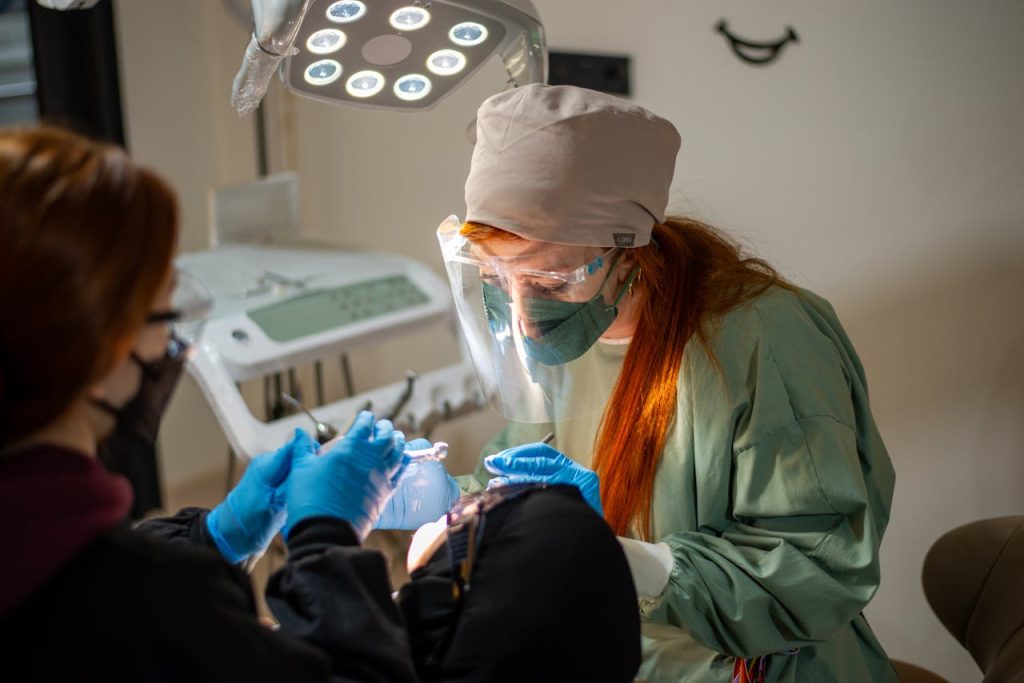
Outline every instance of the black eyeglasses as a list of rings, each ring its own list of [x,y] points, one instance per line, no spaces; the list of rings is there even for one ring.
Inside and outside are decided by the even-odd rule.
[[[173,288],[170,295],[169,308],[152,312],[147,316],[146,325],[165,324],[170,326],[174,335],[189,345],[194,345],[197,341],[206,320],[211,312],[213,300],[209,291],[199,278],[185,271],[177,271]]]
[[[154,312],[149,314],[146,320],[146,324],[174,323],[180,321],[182,318],[182,312],[178,310],[169,310],[165,311]]]

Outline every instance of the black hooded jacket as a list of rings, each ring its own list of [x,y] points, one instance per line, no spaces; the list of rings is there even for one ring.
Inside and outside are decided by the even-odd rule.
[[[124,521],[131,504],[131,491],[123,479],[107,473],[95,458],[54,447],[40,447],[0,458],[0,528],[7,555],[0,564],[0,681],[415,681],[407,635],[391,598],[384,557],[375,551],[361,548],[351,527],[344,521],[322,518],[306,520],[292,529],[287,564],[271,577],[266,599],[281,626],[275,631],[259,622],[248,575],[222,560],[206,531],[205,510],[185,509],[173,517],[149,521],[131,530]]]

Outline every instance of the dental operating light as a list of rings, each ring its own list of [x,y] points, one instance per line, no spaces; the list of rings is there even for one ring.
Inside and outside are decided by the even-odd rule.
[[[240,115],[251,113],[259,106],[275,73],[279,74],[289,89],[298,94],[330,103],[403,110],[429,109],[473,75],[486,62],[498,54],[508,72],[507,88],[546,81],[548,66],[544,34],[533,0],[250,0],[253,34],[232,87],[232,105]],[[244,15],[243,0],[223,0],[237,15]]]
[[[509,88],[547,80],[548,64],[544,32],[532,0],[249,0],[253,34],[232,85],[232,105],[240,116],[251,113],[259,106],[275,73],[279,73],[290,91],[325,102],[404,110],[430,108],[473,75],[492,55],[499,54],[507,71]],[[59,10],[88,9],[99,0],[36,0],[41,6]],[[245,0],[222,0],[241,19]],[[372,83],[366,79],[343,76],[375,72],[381,79]]]
[[[310,0],[292,43],[293,51],[281,64],[281,75],[287,87],[298,94],[321,101],[387,109],[429,109],[464,82],[495,54],[503,58],[511,86],[547,81],[547,62],[543,30],[531,0],[437,0],[414,2],[410,0]]]

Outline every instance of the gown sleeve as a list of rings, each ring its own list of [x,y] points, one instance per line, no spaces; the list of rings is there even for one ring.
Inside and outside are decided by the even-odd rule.
[[[683,363],[692,381],[680,395],[692,414],[698,530],[667,534],[660,539],[672,549],[674,564],[660,607],[667,621],[684,628],[705,645],[724,654],[745,658],[788,650],[827,639],[861,612],[879,585],[879,544],[887,521],[893,481],[891,465],[871,420],[862,370],[842,332],[832,334],[798,310],[770,320],[758,311],[753,325],[721,334],[715,348],[720,370],[711,369],[707,357]]]

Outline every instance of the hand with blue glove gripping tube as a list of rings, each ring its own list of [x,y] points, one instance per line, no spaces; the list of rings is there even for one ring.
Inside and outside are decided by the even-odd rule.
[[[239,482],[223,501],[210,512],[206,519],[207,529],[224,558],[232,563],[241,562],[253,554],[262,553],[285,522],[285,488],[294,460],[301,454],[316,453],[317,445],[309,435],[297,429],[292,440],[275,452],[263,454],[253,458]]]
[[[603,517],[598,474],[576,463],[557,450],[544,443],[531,443],[511,448],[487,457],[484,462],[486,468],[497,476],[490,481],[488,487],[523,483],[566,484],[576,486],[580,491],[585,501]]]
[[[345,436],[333,442],[320,454],[304,453],[295,458],[287,488],[287,521],[283,530],[286,540],[293,526],[304,520],[315,517],[333,517],[349,521],[360,540],[364,540],[395,489],[407,463],[403,455],[404,437],[388,420],[375,421],[372,412],[362,411]]]
[[[440,516],[444,515],[460,496],[460,489],[455,480],[449,475],[440,461],[434,460],[427,460],[420,462],[413,462],[407,465],[395,493],[388,501],[375,526],[381,529],[396,529],[415,530],[427,523],[435,522]],[[432,446],[427,439],[416,439],[407,444],[407,449],[414,450],[428,449]]]

